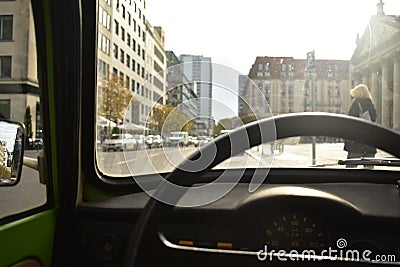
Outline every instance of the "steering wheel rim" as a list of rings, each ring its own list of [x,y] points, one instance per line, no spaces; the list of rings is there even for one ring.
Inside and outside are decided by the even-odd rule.
[[[211,164],[204,170],[196,174],[185,171],[185,166],[179,166],[169,174],[166,178],[170,183],[188,187],[192,185],[195,179],[188,179],[188,175],[200,175],[210,170],[215,166],[232,156],[242,152],[249,147],[243,147],[242,151],[239,150],[233,151],[226,148],[236,147],[231,142],[231,140],[241,140],[237,137],[242,137],[243,131],[247,134],[250,148],[266,142],[274,141],[271,135],[265,135],[266,130],[272,126],[276,126],[276,139],[279,139],[296,136],[328,136],[332,135],[346,139],[353,139],[365,144],[369,144],[388,152],[400,159],[400,142],[388,142],[388,140],[400,140],[400,135],[396,132],[390,129],[369,121],[362,120],[358,118],[345,115],[320,112],[304,112],[302,113],[296,113],[286,114],[264,119],[247,124],[234,131],[215,139],[214,143],[217,148],[217,154]],[[138,257],[145,254],[150,257],[154,257],[154,253],[146,253],[145,249],[154,249],[154,246],[160,245],[157,223],[163,215],[171,212],[174,206],[163,203],[151,197],[140,217],[130,238],[125,261],[125,266],[135,266],[143,260]],[[202,153],[206,153],[212,149],[212,144],[207,144],[189,158],[189,161],[197,159]],[[161,196],[168,193],[169,187],[168,183],[163,182],[157,189],[155,193]],[[176,194],[176,203],[182,196],[183,194]],[[150,242],[147,237],[153,238]]]

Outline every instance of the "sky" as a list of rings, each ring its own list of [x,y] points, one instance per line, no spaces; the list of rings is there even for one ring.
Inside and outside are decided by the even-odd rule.
[[[211,57],[212,62],[225,65],[242,74],[247,74],[257,56],[287,56],[305,60],[307,52],[314,50],[316,59],[330,59],[349,60],[354,52],[357,33],[361,36],[366,28],[371,16],[376,14],[376,5],[379,0],[250,0],[243,1],[228,0],[146,0],[146,11],[147,17],[153,26],[162,26],[165,32],[165,49],[174,51],[176,55],[185,54],[201,55]],[[237,98],[227,95],[216,88],[213,93],[214,98],[224,102],[233,109],[237,108]],[[400,0],[385,0],[384,10],[387,15],[400,15]],[[213,115],[218,119],[225,116],[215,110]]]

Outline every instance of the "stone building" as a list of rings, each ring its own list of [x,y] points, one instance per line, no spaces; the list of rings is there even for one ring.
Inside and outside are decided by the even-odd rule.
[[[259,94],[254,92],[259,90],[265,98],[269,105],[272,115],[296,112],[311,111],[319,111],[339,113],[346,113],[350,99],[348,92],[351,85],[349,74],[349,62],[342,60],[316,60],[314,68],[305,72],[306,63],[306,59],[295,59],[291,57],[267,57],[257,57],[249,72],[248,76],[252,82],[243,82],[243,76],[239,81],[239,90],[241,100],[239,104],[239,116],[241,116],[249,114],[249,107],[258,107],[260,101]],[[315,99],[313,95],[313,87],[315,90]]]
[[[372,16],[364,32],[361,37],[357,37],[357,47],[351,59],[353,86],[359,83],[364,83],[369,87],[378,115],[377,122],[383,125],[394,129],[400,131],[400,16],[390,15],[385,14],[383,8],[383,3],[381,0],[377,5],[377,14]]]
[[[38,82],[37,61],[35,31],[31,5],[29,0],[17,0],[15,1],[0,1],[0,102],[0,117],[17,121],[24,122],[24,117],[27,107],[30,107],[33,138],[40,137],[41,129],[40,124],[39,86]]]

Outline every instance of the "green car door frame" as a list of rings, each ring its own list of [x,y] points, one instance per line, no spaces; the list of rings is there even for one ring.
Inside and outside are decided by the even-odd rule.
[[[0,250],[3,254],[0,258],[0,266],[12,266],[18,263],[32,263],[32,259],[41,266],[62,266],[68,252],[73,224],[73,213],[77,201],[79,161],[79,134],[81,98],[81,26],[81,3],[77,1],[70,1],[32,0],[32,7],[34,16],[38,59],[38,75],[40,83],[41,117],[43,132],[45,169],[44,173],[47,189],[47,202],[43,206],[21,213],[0,220]]]

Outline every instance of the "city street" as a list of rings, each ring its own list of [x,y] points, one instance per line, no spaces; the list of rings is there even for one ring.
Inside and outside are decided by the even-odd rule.
[[[156,173],[170,172],[181,162],[198,149],[194,147],[174,148],[167,147],[161,148],[135,151],[119,152],[98,152],[98,159],[99,169],[106,174],[113,176],[120,176],[118,175],[126,176],[148,174],[158,172]],[[256,167],[259,163],[256,158],[250,156],[244,153],[243,155],[236,156],[231,159],[221,163],[219,167],[227,167],[229,168],[240,167],[244,165]]]
[[[192,147],[186,147],[184,148],[161,148],[145,150],[122,152],[98,152],[98,164],[101,171],[110,176],[125,176],[140,175],[158,172],[158,173],[169,172],[198,148]],[[246,166],[251,168],[260,167],[268,167],[273,157],[272,167],[308,167],[312,165],[312,148],[311,144],[298,144],[296,145],[285,145],[282,154],[275,150],[272,155],[271,147],[267,145],[253,148],[220,164],[217,168],[229,168],[242,167]],[[20,183],[12,187],[0,187],[0,217],[30,209],[44,204],[46,200],[46,192],[45,185],[40,184],[38,172],[28,167],[24,166]],[[347,152],[343,150],[343,143],[338,143],[334,144],[316,144],[316,165],[327,164],[329,168],[345,168],[341,165],[337,165],[337,160],[346,158]],[[24,156],[34,158],[37,156],[38,151],[26,151]],[[389,155],[386,153],[379,151],[375,157],[384,157]],[[381,167],[374,167],[377,169],[383,168]]]
[[[146,174],[158,172],[169,172],[198,148],[188,147],[186,148],[163,148],[136,151],[122,152],[99,152],[98,157],[99,168],[105,173],[111,176],[117,176],[121,175],[126,176]],[[251,168],[260,167],[270,167],[272,161],[272,167],[311,167],[313,162],[312,157],[312,144],[292,144],[285,145],[282,152],[277,150],[271,151],[271,145],[265,145],[253,148],[220,164],[217,168],[234,168],[247,166]],[[345,166],[337,164],[339,160],[347,159],[347,152],[343,150],[344,143],[318,143],[316,146],[316,165],[322,167],[325,165],[330,168],[344,168]],[[379,150],[375,157],[386,157],[390,155]],[[378,169],[382,167],[375,167]]]

